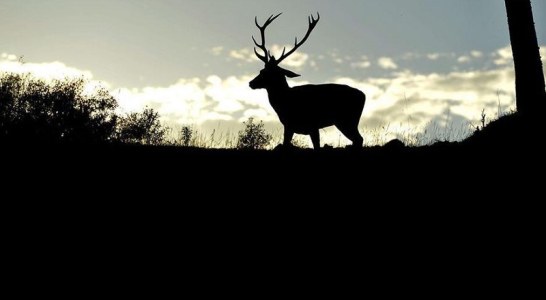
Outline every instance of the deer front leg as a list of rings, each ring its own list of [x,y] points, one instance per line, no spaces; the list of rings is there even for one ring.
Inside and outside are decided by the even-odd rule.
[[[316,150],[320,149],[320,134],[318,129],[315,131],[314,131],[310,134],[313,146],[314,149]]]
[[[289,129],[285,126],[284,129],[284,137],[283,146],[284,146],[288,147],[292,145],[291,143],[294,133],[295,132]]]

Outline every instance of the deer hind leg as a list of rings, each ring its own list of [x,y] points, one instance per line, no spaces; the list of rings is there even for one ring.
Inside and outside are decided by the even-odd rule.
[[[310,135],[312,142],[314,150],[315,149],[320,149],[320,133],[318,129],[310,133]]]
[[[349,126],[345,124],[336,124],[336,126],[348,139],[352,141],[354,147],[362,147],[363,143],[363,138],[359,132],[358,130],[358,126],[353,125]]]

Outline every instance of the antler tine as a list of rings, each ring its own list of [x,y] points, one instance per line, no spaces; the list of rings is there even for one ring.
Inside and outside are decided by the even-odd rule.
[[[266,44],[265,33],[266,28],[277,18],[283,13],[280,13],[276,15],[271,15],[266,21],[263,26],[260,26],[257,19],[257,15],[255,18],[255,25],[259,28],[261,36],[261,44],[258,43],[254,37],[252,35],[252,39],[255,44],[254,51],[257,57],[265,63],[268,63],[269,59],[268,56],[271,57],[265,45]],[[262,52],[263,50],[264,55],[260,55],[257,50],[256,47],[258,47]]]
[[[281,15],[283,14],[281,13],[280,13],[276,15],[271,15],[268,19],[264,24],[263,28],[265,29],[268,26],[277,18]]]
[[[295,52],[300,46],[304,44],[317,24],[320,19],[320,15],[317,11],[317,19],[315,19],[313,15],[312,15],[308,17],[309,26],[307,32],[302,40],[299,43],[297,36],[295,39],[295,43],[294,48],[287,53],[285,55],[285,50],[283,50],[283,54],[281,56],[277,61],[277,64],[281,62]]]
[[[268,61],[267,57],[265,56],[260,55],[257,51],[255,46],[254,48],[254,52],[257,57],[262,61],[265,63],[269,62]]]
[[[286,47],[283,47],[283,51],[281,55],[282,58],[285,54],[286,48]]]

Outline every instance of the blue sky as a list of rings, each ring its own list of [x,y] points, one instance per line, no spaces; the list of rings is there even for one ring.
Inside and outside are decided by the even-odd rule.
[[[228,127],[250,116],[256,116],[273,125],[278,123],[263,91],[250,91],[246,84],[263,66],[253,58],[251,36],[259,33],[253,23],[255,15],[262,21],[273,13],[284,12],[267,30],[269,47],[277,51],[305,33],[308,14],[320,12],[321,20],[308,41],[284,66],[304,75],[292,84],[331,82],[347,83],[362,89],[369,96],[361,124],[366,127],[405,122],[412,126],[424,128],[432,121],[437,121],[448,113],[461,124],[477,122],[482,109],[497,112],[500,98],[504,110],[514,106],[508,30],[503,0],[278,0],[274,1],[216,0],[0,0],[0,71],[26,70],[43,75],[49,72],[74,75],[79,72],[108,86],[120,99],[121,105],[131,111],[147,105],[158,109],[168,124],[194,123],[205,127],[211,123],[226,122]],[[533,4],[539,44],[546,46],[546,1],[534,0]],[[25,64],[20,66],[15,58],[23,55]]]

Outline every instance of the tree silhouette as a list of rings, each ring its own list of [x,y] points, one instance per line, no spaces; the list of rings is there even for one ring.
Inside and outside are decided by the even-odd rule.
[[[511,42],[514,60],[516,80],[516,103],[518,112],[527,115],[533,113],[542,113],[542,109],[546,104],[546,100],[545,83],[539,49],[533,18],[531,0],[505,0]]]

